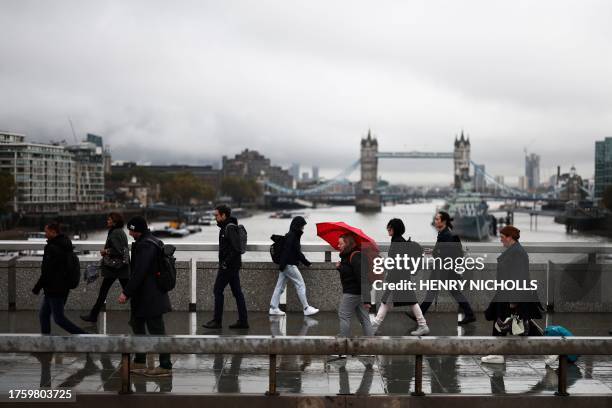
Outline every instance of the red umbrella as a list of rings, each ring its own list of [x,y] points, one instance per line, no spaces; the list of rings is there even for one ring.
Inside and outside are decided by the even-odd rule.
[[[347,233],[351,233],[355,238],[358,247],[361,248],[365,247],[374,249],[378,252],[378,247],[374,239],[370,237],[360,229],[349,225],[343,222],[324,222],[322,223],[317,223],[317,235],[331,245],[334,249],[339,250],[338,245],[338,241],[341,236]]]

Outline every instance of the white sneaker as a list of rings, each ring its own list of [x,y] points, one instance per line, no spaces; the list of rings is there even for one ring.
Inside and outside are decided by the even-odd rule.
[[[504,364],[505,362],[505,357],[502,355],[489,355],[481,358],[481,362],[483,363],[494,364]]]
[[[278,316],[283,316],[287,314],[278,308],[272,308],[272,306],[269,310],[269,315]]]
[[[304,315],[307,316],[311,316],[317,314],[319,311],[320,310],[316,308],[311,306],[309,306],[305,309],[304,310]]]
[[[558,363],[558,355],[550,355],[544,360],[546,366],[548,366],[555,369]]]
[[[306,317],[304,318],[304,322],[303,324],[310,328],[315,326],[319,323],[316,319],[308,317]]]
[[[427,325],[419,325],[416,330],[412,331],[410,334],[414,336],[422,336],[426,335],[430,333],[430,330]]]

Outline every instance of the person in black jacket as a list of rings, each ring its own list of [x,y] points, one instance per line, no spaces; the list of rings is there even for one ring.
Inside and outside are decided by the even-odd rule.
[[[523,334],[513,333],[526,336],[530,335],[532,320],[541,318],[543,309],[536,291],[504,290],[498,290],[485,312],[485,318],[493,323],[492,336],[504,336],[509,333],[513,334],[512,325],[513,317],[522,322],[524,330]],[[512,280],[530,282],[529,255],[519,242],[520,230],[513,226],[508,225],[500,230],[500,241],[505,249],[497,259],[497,273],[496,280],[499,282]],[[501,364],[505,363],[505,357],[501,355],[490,355],[480,358],[483,363]]]
[[[64,307],[70,290],[68,280],[68,257],[72,254],[73,246],[70,240],[61,232],[59,224],[55,223],[51,223],[45,226],[45,234],[47,238],[47,244],[45,245],[40,277],[32,290],[37,296],[42,288],[44,295],[39,313],[40,325],[42,334],[50,334],[51,330],[50,319],[52,314],[56,324],[71,334],[85,334],[85,331],[70,321],[64,314]]]
[[[104,249],[99,252],[102,256],[101,267],[103,279],[96,302],[89,314],[79,316],[83,320],[89,322],[97,322],[98,315],[106,300],[109,291],[114,281],[118,279],[122,288],[126,287],[129,277],[129,246],[127,237],[123,229],[124,225],[123,217],[117,213],[110,213],[107,219],[107,226],[109,229]]]
[[[438,230],[437,241],[432,253],[433,257],[445,259],[449,257],[455,259],[463,255],[460,239],[452,233],[452,220],[449,214],[444,211],[439,211],[434,218],[434,227]],[[464,318],[458,324],[463,325],[477,321],[469,303],[463,294],[458,290],[448,291],[464,312]],[[420,307],[424,314],[427,312],[437,294],[437,290],[429,290],[426,294],[425,298]],[[440,270],[436,270],[432,276],[439,280],[452,279],[458,278],[452,275],[455,271]],[[412,318],[415,317],[408,315]]]
[[[362,255],[357,246],[354,236],[350,234],[345,234],[339,238],[340,261],[337,264],[337,269],[340,273],[340,277],[343,293],[338,312],[340,323],[340,336],[349,337],[351,332],[351,319],[355,314],[362,327],[364,335],[369,336],[375,335],[368,314],[371,305],[370,296],[370,287],[365,268],[362,268]]]
[[[125,303],[129,298],[131,302],[131,309],[130,324],[134,333],[138,335],[146,335],[147,329],[150,335],[166,335],[163,314],[172,311],[168,293],[160,290],[156,281],[156,275],[162,243],[152,235],[144,218],[140,216],[135,216],[128,223],[129,234],[136,240],[132,245],[131,264],[131,275],[127,285],[123,290],[119,298],[119,303]],[[165,353],[159,355],[159,367],[146,369],[146,354],[139,353],[135,355],[133,366],[135,373],[151,377],[166,377],[172,375],[172,366],[170,354]]]
[[[224,301],[224,290],[229,283],[233,295],[236,300],[239,318],[237,322],[228,327],[232,329],[248,329],[249,325],[245,299],[240,284],[239,271],[241,267],[241,254],[239,249],[240,245],[237,219],[231,216],[231,209],[225,205],[219,205],[215,210],[215,216],[219,229],[219,266],[213,290],[214,296],[214,312],[213,319],[203,325],[204,328],[213,329],[218,329],[222,328],[222,324]]]
[[[410,290],[403,290],[401,291],[388,289],[383,292],[377,314],[372,320],[372,327],[376,333],[384,320],[388,311],[395,306],[399,307],[406,305],[410,307],[412,314],[415,318],[418,324],[416,330],[411,331],[410,335],[420,336],[429,334],[430,331],[425,318],[418,303],[415,292]],[[402,220],[398,218],[392,218],[387,225],[387,232],[391,239],[391,244],[388,252],[387,257],[393,259],[397,256],[407,255],[411,258],[418,258],[422,257],[422,247],[418,243],[411,241],[410,236],[407,241],[403,236],[405,232],[405,226]],[[405,279],[410,279],[411,270],[397,270],[394,268],[389,270],[385,274],[384,281],[391,283],[398,283]]]
[[[291,280],[295,287],[299,299],[303,308],[303,312],[305,316],[310,316],[319,312],[319,309],[309,305],[306,294],[306,286],[302,276],[298,268],[300,262],[307,266],[311,265],[302,252],[300,241],[306,222],[302,216],[295,216],[291,223],[289,231],[285,236],[285,240],[280,258],[279,267],[280,272],[278,278],[271,300],[269,315],[285,315],[285,312],[279,309],[279,305],[281,293],[285,290],[287,280]]]

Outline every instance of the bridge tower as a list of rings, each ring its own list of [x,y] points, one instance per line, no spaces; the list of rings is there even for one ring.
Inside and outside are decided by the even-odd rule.
[[[361,179],[356,196],[356,210],[359,212],[379,212],[381,209],[381,198],[376,188],[378,180],[377,174],[378,162],[378,143],[376,138],[371,135],[371,131],[369,129],[367,137],[361,139],[361,154],[360,159],[361,175]]]
[[[455,137],[454,148],[454,186],[456,190],[459,190],[467,188],[469,189],[470,177],[469,173],[470,165],[470,144],[469,137],[465,137],[462,129],[460,138]]]

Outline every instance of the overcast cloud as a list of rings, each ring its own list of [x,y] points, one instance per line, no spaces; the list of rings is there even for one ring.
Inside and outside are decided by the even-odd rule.
[[[382,1],[378,2],[280,1],[41,1],[3,0],[0,4],[0,129],[26,134],[30,140],[73,140],[67,118],[71,117],[79,137],[88,132],[99,134],[111,145],[114,159],[196,164],[218,162],[223,154],[232,156],[245,148],[257,149],[282,166],[298,161],[304,166],[319,165],[326,176],[334,175],[359,157],[359,140],[371,127],[383,151],[451,151],[455,134],[463,129],[471,136],[473,161],[484,163],[489,173],[516,176],[524,172],[523,148],[541,155],[542,176],[548,176],[558,163],[566,170],[574,163],[582,176],[593,177],[594,142],[612,133],[612,1]],[[400,161],[381,163],[381,175],[393,181],[449,183],[452,178],[450,162]]]

